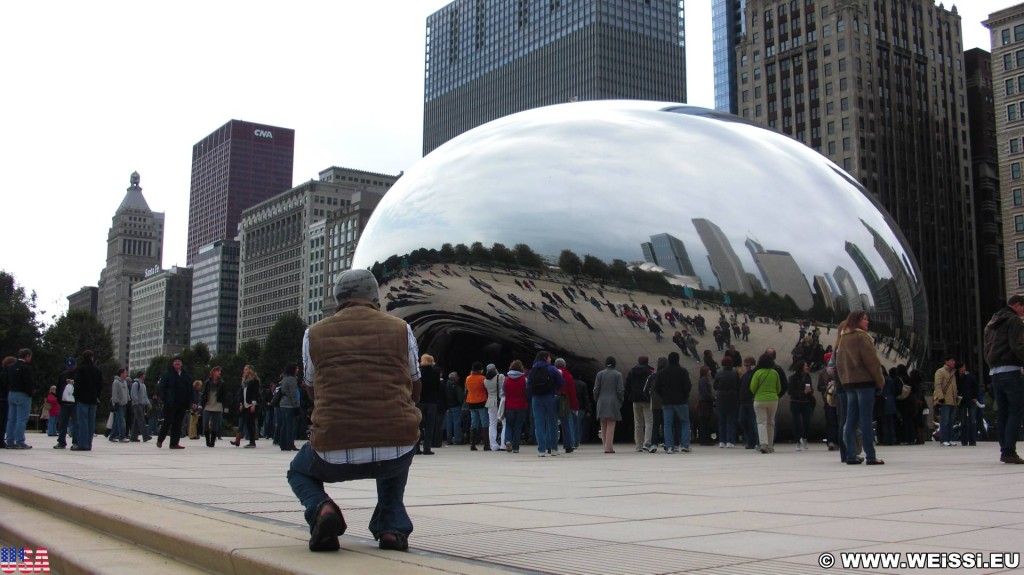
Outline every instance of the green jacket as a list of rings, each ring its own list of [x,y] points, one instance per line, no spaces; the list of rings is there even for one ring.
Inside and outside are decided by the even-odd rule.
[[[782,386],[777,371],[773,369],[760,369],[754,372],[750,385],[750,389],[754,397],[754,401],[777,401],[782,390]]]

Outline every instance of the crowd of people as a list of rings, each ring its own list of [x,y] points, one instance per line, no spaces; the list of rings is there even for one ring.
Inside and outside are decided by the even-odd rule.
[[[795,450],[807,451],[811,444],[811,416],[820,400],[824,409],[827,448],[847,464],[884,465],[875,445],[924,443],[924,390],[921,374],[901,365],[884,370],[866,311],[853,311],[838,328],[834,344],[823,346],[821,330],[803,324],[789,372],[779,365],[775,349],[744,358],[731,342],[733,337],[747,341],[749,324],[721,316],[713,331],[720,357],[707,348],[700,356],[690,343],[689,327],[704,334],[704,319],[638,308],[648,323],[682,323],[672,341],[679,348],[654,361],[642,354],[628,370],[620,370],[615,356],[607,357],[592,386],[575,375],[566,360],[541,349],[529,363],[514,358],[504,370],[493,363],[473,362],[464,378],[456,371],[446,373],[431,354],[421,354],[408,323],[380,309],[380,287],[368,270],[352,270],[342,273],[334,290],[339,312],[306,329],[302,344],[302,364],[286,364],[274,384],[264,387],[252,365],[244,366],[237,398],[227,399],[221,368],[213,368],[205,381],[193,379],[176,356],[153,390],[146,387],[145,374],[119,370],[111,384],[110,443],[147,442],[156,434],[156,446],[182,450],[181,438],[204,436],[207,447],[214,447],[222,432],[224,413],[237,406],[240,424],[232,445],[254,447],[259,436],[272,438],[282,451],[296,451],[286,476],[309,522],[311,551],[335,551],[347,527],[342,511],[324,491],[324,483],[375,478],[379,497],[369,528],[382,549],[406,551],[412,524],[402,501],[413,455],[433,455],[437,447],[468,445],[470,451],[518,453],[523,445],[535,445],[539,458],[573,453],[587,438],[590,419],[600,424],[595,433],[607,455],[615,453],[615,425],[631,412],[635,452],[691,453],[693,444],[775,453],[779,400],[788,396]],[[1016,450],[1024,400],[1024,296],[1013,296],[985,327],[985,352],[992,378],[992,395],[999,405],[996,429],[1001,462],[1023,464]],[[57,437],[57,448],[91,451],[103,378],[90,350],[70,359],[46,397],[49,434]],[[933,398],[939,446],[976,445],[986,394],[968,368],[950,355],[935,374]],[[32,350],[4,359],[0,376],[0,394],[6,401],[0,446],[16,450],[31,449],[24,436],[33,394]],[[635,322],[634,305],[612,310]],[[694,379],[681,360],[686,356],[698,363]],[[565,290],[566,299],[586,298],[584,293]],[[313,405],[307,424],[306,406]],[[296,439],[309,437],[299,448]]]

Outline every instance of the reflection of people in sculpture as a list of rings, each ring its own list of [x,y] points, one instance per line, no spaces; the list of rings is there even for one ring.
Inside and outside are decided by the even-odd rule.
[[[545,314],[549,314],[553,316],[564,323],[568,323],[560,314],[556,308],[552,306],[547,303],[542,303],[542,309]]]

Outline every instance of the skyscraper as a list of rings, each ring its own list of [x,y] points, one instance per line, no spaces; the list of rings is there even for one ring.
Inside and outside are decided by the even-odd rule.
[[[697,231],[708,252],[708,257],[712,270],[719,282],[719,289],[723,292],[734,292],[747,295],[754,295],[750,280],[747,276],[737,255],[721,228],[709,220],[701,218],[696,218],[692,220]]]
[[[187,264],[191,265],[202,247],[219,240],[234,239],[242,211],[291,188],[292,180],[294,144],[294,130],[236,120],[231,120],[193,146],[188,229]]]
[[[129,372],[147,369],[152,359],[160,355],[173,355],[181,352],[183,348],[188,347],[190,339],[190,312],[192,304],[193,272],[191,268],[174,266],[168,270],[162,270],[157,267],[148,270],[144,279],[132,287],[132,313],[131,333],[132,348],[129,366]]]
[[[219,353],[235,353],[237,346],[238,287],[239,282],[240,250],[239,242],[235,240],[220,240],[201,248],[194,262],[191,287],[192,299],[190,345],[201,342],[205,343],[213,356]]]
[[[763,278],[768,291],[783,296],[789,296],[801,310],[810,310],[813,305],[813,298],[807,281],[800,267],[789,252],[776,250],[766,250],[755,240],[748,238],[745,243],[752,255],[755,263]]]
[[[457,135],[496,118],[532,108],[571,101],[623,98],[677,102],[686,102],[683,0],[456,0],[427,18],[424,109],[423,150],[424,155]]]
[[[130,178],[130,186],[115,213],[108,233],[106,265],[101,273],[98,285],[98,321],[110,328],[113,341],[115,358],[123,367],[128,365],[130,345],[131,297],[133,284],[142,280],[147,269],[161,266],[164,229],[164,213],[152,212],[143,196],[139,173],[133,172]]]
[[[992,13],[983,24],[990,29],[992,51],[991,82],[995,116],[995,142],[998,159],[999,194],[1001,198],[1002,232],[1006,294],[1024,293],[1024,168],[1024,140],[1020,133],[1024,125],[1024,44],[1024,4],[1017,5]]]
[[[746,30],[744,15],[746,0],[713,0],[712,15],[714,86],[715,109],[719,111],[738,114],[737,92],[738,84],[736,53],[736,47]]]
[[[999,167],[994,99],[995,89],[992,80],[991,53],[976,47],[964,53],[966,74],[969,123],[976,224],[975,237],[978,261],[977,281],[982,319],[988,318],[1003,305],[1006,295],[1006,279],[1004,271],[1003,222],[1001,217]]]
[[[746,0],[746,32],[736,48],[739,116],[780,131],[823,153],[857,180],[890,213],[907,240],[924,275],[929,313],[929,340],[933,359],[947,352],[967,357],[980,351],[980,330],[974,242],[974,198],[971,187],[964,63],[960,19],[955,8],[946,9],[929,0]]]
[[[663,268],[670,273],[681,276],[696,276],[695,272],[684,244],[681,240],[667,233],[662,233],[650,236],[651,241],[642,244],[646,261],[653,263]]]

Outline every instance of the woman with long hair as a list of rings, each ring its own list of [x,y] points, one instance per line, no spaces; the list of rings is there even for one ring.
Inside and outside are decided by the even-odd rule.
[[[840,330],[840,338],[836,348],[836,368],[845,393],[846,411],[845,424],[842,429],[845,446],[846,463],[851,465],[861,463],[855,450],[856,442],[856,431],[859,426],[867,465],[882,465],[884,461],[876,457],[872,421],[876,389],[881,389],[884,385],[880,362],[871,337],[867,332],[869,321],[866,311],[857,310],[850,313]]]
[[[808,450],[807,440],[810,429],[810,425],[813,409],[813,392],[810,374],[810,364],[804,360],[798,360],[793,366],[793,373],[788,382],[788,393],[790,400],[791,415],[794,427],[794,438],[797,443],[796,451]]]
[[[256,425],[256,411],[259,401],[260,380],[253,366],[247,365],[243,367],[242,382],[240,392],[240,417],[244,419],[249,442],[245,448],[255,448],[258,431]],[[231,443],[237,447],[240,445],[242,437],[241,431]]]

